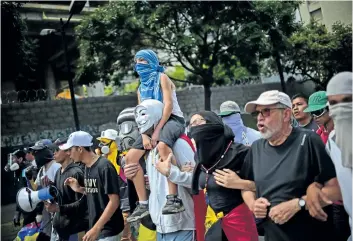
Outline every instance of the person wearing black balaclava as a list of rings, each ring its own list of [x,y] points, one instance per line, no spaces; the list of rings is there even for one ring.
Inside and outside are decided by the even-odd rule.
[[[54,159],[52,150],[48,146],[41,143],[36,143],[36,145],[32,146],[31,149],[33,152],[36,162],[37,166],[39,169],[34,185],[33,189],[41,189],[46,187],[55,182],[55,176],[56,172],[60,169],[61,165],[55,162]],[[40,240],[47,240],[47,238],[51,236],[51,231],[52,227],[51,220],[51,214],[44,209],[42,213],[42,220],[41,227]]]
[[[254,190],[254,184],[250,185],[247,183],[243,185],[239,185],[237,189],[227,188],[218,184],[214,175],[216,169],[232,172],[241,180],[235,173],[241,169],[244,159],[250,148],[238,143],[234,143],[234,135],[232,129],[223,123],[221,118],[214,113],[209,111],[203,111],[195,114],[191,118],[189,128],[191,138],[195,141],[197,152],[197,165],[194,172],[192,187],[193,194],[198,194],[200,187],[206,190],[211,208],[214,210],[220,220],[211,226],[205,236],[205,240],[225,240],[234,241],[239,240],[254,241],[258,240],[257,230],[254,217],[244,202],[241,196],[241,190],[250,188]]]

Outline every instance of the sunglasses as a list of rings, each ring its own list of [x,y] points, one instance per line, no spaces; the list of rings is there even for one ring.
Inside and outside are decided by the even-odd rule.
[[[260,114],[264,117],[269,117],[271,113],[271,110],[280,109],[285,109],[283,108],[265,108],[259,111],[255,111],[250,114],[255,118],[257,118],[260,113],[262,113]]]
[[[326,106],[325,108],[315,111],[311,112],[311,115],[316,118],[318,118],[324,115],[328,110],[328,109]]]

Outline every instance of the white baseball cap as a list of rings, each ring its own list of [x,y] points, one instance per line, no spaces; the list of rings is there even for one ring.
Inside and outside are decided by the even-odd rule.
[[[58,147],[62,150],[67,150],[74,146],[89,147],[93,145],[92,141],[93,137],[88,133],[83,131],[78,131],[71,133],[66,143]]]
[[[219,116],[228,116],[235,113],[241,113],[239,105],[236,102],[232,101],[226,101],[222,103],[220,107],[220,111]]]
[[[118,135],[118,131],[117,131],[113,129],[108,129],[106,130],[101,132],[101,136],[96,139],[99,140],[100,140],[104,138],[107,139],[116,141],[115,140],[117,139]]]
[[[244,110],[248,113],[252,113],[256,110],[256,106],[259,105],[271,105],[275,104],[280,103],[288,107],[288,108],[292,108],[292,105],[291,100],[288,95],[284,93],[277,90],[271,90],[269,91],[263,92],[258,98],[257,100],[248,102],[245,106]]]

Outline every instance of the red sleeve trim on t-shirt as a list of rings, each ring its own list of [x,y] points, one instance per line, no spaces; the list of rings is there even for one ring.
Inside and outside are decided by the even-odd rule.
[[[180,137],[180,138],[184,140],[189,144],[193,151],[194,152],[196,152],[195,148],[191,141],[191,140],[187,135],[183,133]]]

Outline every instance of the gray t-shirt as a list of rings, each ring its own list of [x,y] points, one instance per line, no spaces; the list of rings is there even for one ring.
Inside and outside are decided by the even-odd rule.
[[[271,204],[269,209],[283,202],[304,196],[309,185],[315,181],[323,184],[336,176],[335,169],[331,159],[325,149],[324,144],[318,135],[310,131],[299,128],[293,128],[292,132],[284,143],[278,146],[271,146],[266,139],[259,139],[253,143],[242,167],[240,175],[243,179],[254,181],[256,185],[256,194],[257,198],[262,197],[266,198]],[[322,222],[312,218],[307,210],[302,210],[297,213],[284,225],[278,225],[274,223],[267,217],[264,221],[265,239],[273,241],[305,241],[320,240],[325,241],[336,240],[330,236],[331,231],[328,222]]]
[[[315,122],[313,118],[312,118],[310,122],[306,125],[304,126],[300,126],[300,125],[298,126],[305,129],[312,130],[314,132],[315,132],[319,129],[319,125]]]

